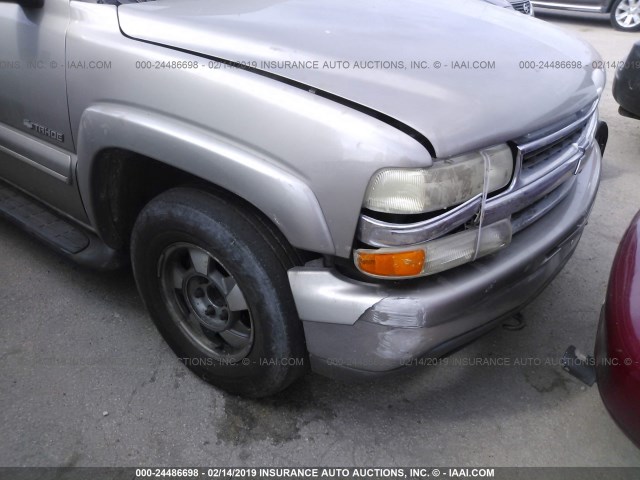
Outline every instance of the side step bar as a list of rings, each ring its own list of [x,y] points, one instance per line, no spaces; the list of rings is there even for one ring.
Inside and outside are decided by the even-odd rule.
[[[123,254],[112,249],[102,242],[96,235],[73,223],[39,202],[15,188],[5,183],[0,180],[0,217],[4,217],[67,257],[80,264],[93,268],[103,270],[113,270],[122,267],[128,263],[128,258]]]

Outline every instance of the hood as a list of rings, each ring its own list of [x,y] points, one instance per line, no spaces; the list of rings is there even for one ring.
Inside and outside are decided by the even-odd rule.
[[[261,0],[161,0],[153,2],[118,6],[120,29],[129,37],[185,50],[215,58],[250,64],[256,68],[357,103],[402,122],[424,135],[432,144],[438,156],[443,157],[513,139],[563,119],[597,99],[598,93],[592,79],[592,62],[598,56],[589,45],[544,22],[476,0]]]

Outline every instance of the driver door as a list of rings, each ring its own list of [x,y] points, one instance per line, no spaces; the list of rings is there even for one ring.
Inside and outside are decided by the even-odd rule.
[[[75,158],[69,119],[65,78],[65,36],[69,22],[70,0],[45,0],[40,7],[28,6],[25,1],[0,1],[0,178],[16,186],[54,208],[81,219],[85,218],[71,169]]]

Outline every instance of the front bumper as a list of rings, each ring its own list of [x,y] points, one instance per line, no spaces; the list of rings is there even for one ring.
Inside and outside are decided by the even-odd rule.
[[[367,283],[349,278],[330,268],[300,267],[289,270],[289,279],[300,318],[303,322],[308,349],[314,370],[332,376],[367,376],[397,370],[424,356],[440,356],[482,334],[503,319],[519,310],[536,296],[558,273],[573,253],[584,228],[599,185],[602,157],[600,149],[596,144],[585,155],[584,167],[567,197],[551,211],[514,237],[511,245],[503,251],[440,274],[410,281],[379,283]]]

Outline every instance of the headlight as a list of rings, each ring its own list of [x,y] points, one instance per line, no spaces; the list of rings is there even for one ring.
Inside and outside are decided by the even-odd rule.
[[[385,169],[378,172],[371,180],[365,195],[364,208],[384,213],[417,214],[436,211],[460,204],[482,193],[486,176],[488,184],[488,193],[493,192],[506,186],[510,182],[513,172],[513,155],[508,145],[499,145],[476,152],[435,162],[432,167],[421,169]]]

